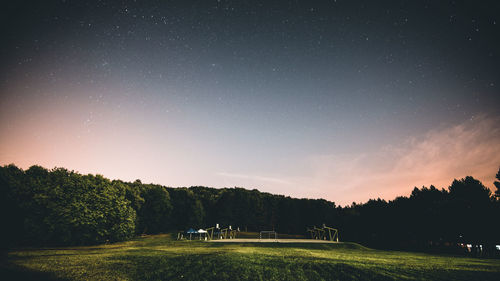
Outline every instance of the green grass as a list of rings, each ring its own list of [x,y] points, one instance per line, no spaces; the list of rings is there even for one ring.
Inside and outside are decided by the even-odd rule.
[[[228,243],[212,243],[196,241],[174,241],[167,235],[157,235],[117,244],[88,247],[78,247],[12,250],[2,258],[0,280],[238,280],[500,280],[500,259],[481,259],[453,256],[394,251],[373,250],[354,243],[324,244],[287,244],[265,243],[246,244]],[[11,279],[4,277],[9,274]]]

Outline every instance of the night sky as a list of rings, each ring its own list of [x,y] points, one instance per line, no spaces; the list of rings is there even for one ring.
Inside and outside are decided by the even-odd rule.
[[[13,163],[23,168],[36,164],[49,168],[63,167],[83,173],[98,173],[110,178],[174,186],[241,187],[297,197],[324,198],[343,205],[375,198],[392,199],[399,195],[408,195],[415,186],[447,187],[453,179],[472,175],[490,188],[500,164],[500,2],[495,1],[138,1],[14,1],[1,7],[0,86],[0,165]]]

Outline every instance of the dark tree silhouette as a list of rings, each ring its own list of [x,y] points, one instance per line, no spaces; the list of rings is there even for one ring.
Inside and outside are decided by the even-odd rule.
[[[379,199],[344,207],[336,206],[334,202],[321,199],[299,199],[239,188],[226,188],[218,189],[205,187],[175,188],[143,183],[139,180],[133,182],[111,181],[99,175],[84,175],[60,168],[49,170],[39,166],[34,166],[25,171],[13,165],[0,167],[0,202],[2,226],[2,246],[30,245],[61,245],[94,244],[110,241],[127,240],[135,234],[164,233],[191,228],[201,228],[213,226],[217,223],[224,227],[231,226],[249,231],[274,230],[280,233],[307,235],[306,228],[325,224],[340,229],[340,240],[360,242],[372,247],[401,249],[440,250],[460,249],[458,243],[481,245],[491,248],[500,243],[500,228],[496,221],[500,214],[500,201],[479,181],[471,177],[455,180],[446,190],[433,187],[414,188],[409,197],[399,197],[391,201]],[[495,183],[498,195],[500,170]]]
[[[449,201],[446,209],[448,217],[450,218],[447,228],[452,236],[447,238],[452,241],[458,241],[463,240],[470,242],[478,243],[482,241],[488,241],[487,236],[489,235],[490,215],[492,211],[491,196],[491,191],[487,188],[479,181],[471,177],[467,177],[460,180],[454,180],[449,189]]]
[[[499,170],[496,175],[496,179],[498,180],[494,181],[494,184],[496,188],[495,194],[496,198],[500,199],[500,167]]]
[[[141,195],[144,201],[142,206],[139,211],[139,216],[138,231],[142,233],[157,233],[166,232],[172,227],[171,216],[172,209],[173,209],[169,193],[164,186],[149,186],[142,190]]]

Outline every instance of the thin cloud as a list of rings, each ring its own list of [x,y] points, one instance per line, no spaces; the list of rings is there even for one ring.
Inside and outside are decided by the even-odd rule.
[[[429,185],[433,184],[439,187],[447,187],[454,178],[461,178],[469,175],[479,179],[487,186],[493,189],[492,182],[500,164],[500,119],[482,116],[453,126],[443,127],[432,130],[421,136],[415,137],[410,137],[401,144],[383,147],[374,152],[355,155],[351,154],[339,155],[316,156],[310,159],[315,171],[310,180],[313,184],[312,189],[322,194],[314,194],[345,204],[354,201],[365,201],[371,198],[379,198],[391,199],[399,195],[407,195],[414,186]]]

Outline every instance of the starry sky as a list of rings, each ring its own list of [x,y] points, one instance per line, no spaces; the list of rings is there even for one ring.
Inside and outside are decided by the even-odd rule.
[[[500,5],[497,1],[235,1],[214,0],[192,1],[13,1],[1,5],[0,83],[0,165],[13,163],[23,168],[36,164],[49,168],[63,167],[83,173],[98,173],[110,178],[174,186],[240,187],[296,197],[323,198],[344,205],[379,197],[387,200],[410,193],[414,186],[432,185],[446,188],[453,179],[472,175],[491,188],[500,164]]]

